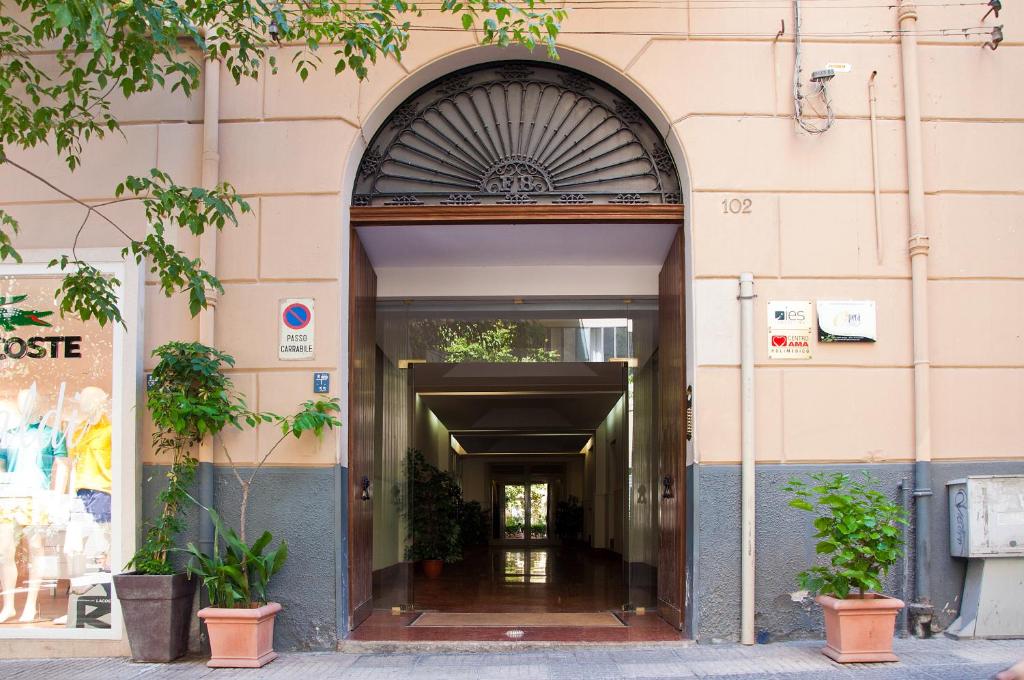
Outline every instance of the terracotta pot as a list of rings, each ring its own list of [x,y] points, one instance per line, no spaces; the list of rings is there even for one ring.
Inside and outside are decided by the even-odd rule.
[[[422,561],[425,574],[428,578],[435,579],[440,577],[442,573],[444,560],[436,559]]]
[[[140,662],[169,662],[182,656],[187,650],[191,614],[196,581],[183,573],[168,575],[148,575],[131,572],[113,576],[115,592],[123,612],[133,660]]]
[[[275,615],[283,609],[279,603],[271,602],[261,607],[237,609],[208,607],[200,610],[197,615],[206,622],[211,650],[211,660],[206,664],[210,667],[259,668],[276,659],[278,655],[273,650],[273,638]]]
[[[893,652],[893,641],[896,615],[904,606],[904,601],[875,593],[852,595],[844,600],[825,595],[819,595],[814,599],[823,607],[826,633],[826,645],[822,650],[825,655],[840,663],[897,661],[898,657]]]

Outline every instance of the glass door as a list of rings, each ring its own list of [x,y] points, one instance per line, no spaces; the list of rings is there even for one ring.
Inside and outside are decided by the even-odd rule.
[[[549,508],[549,485],[545,483],[532,483],[528,485],[529,492],[528,496],[529,502],[527,507],[529,520],[528,525],[529,533],[528,538],[532,540],[543,540],[548,538],[549,530],[548,526]]]
[[[503,509],[502,538],[506,540],[525,540],[527,536],[527,496],[526,492],[527,486],[523,484],[506,484],[503,488]]]
[[[507,541],[535,541],[549,539],[549,484],[545,482],[528,482],[526,483],[507,483],[502,485],[502,509],[501,538]]]

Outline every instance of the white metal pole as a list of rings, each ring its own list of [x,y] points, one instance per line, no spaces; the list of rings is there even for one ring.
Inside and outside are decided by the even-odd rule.
[[[755,644],[754,618],[755,614],[755,403],[754,380],[754,284],[752,272],[741,273],[739,284],[739,294],[741,318],[741,436],[741,534],[741,643],[749,645]]]

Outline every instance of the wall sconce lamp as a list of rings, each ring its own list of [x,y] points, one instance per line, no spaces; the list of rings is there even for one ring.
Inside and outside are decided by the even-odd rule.
[[[371,499],[370,490],[371,481],[367,476],[363,476],[361,480],[361,488],[360,499],[363,501],[367,501]]]

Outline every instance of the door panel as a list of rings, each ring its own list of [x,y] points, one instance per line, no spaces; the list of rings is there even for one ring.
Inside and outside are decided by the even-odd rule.
[[[349,473],[348,497],[349,511],[349,626],[350,630],[367,618],[372,610],[373,502],[363,498],[364,481],[373,479],[375,433],[374,416],[376,401],[376,275],[357,234],[352,231],[350,264],[349,395],[348,429]]]
[[[659,498],[659,531],[658,604],[659,614],[674,626],[682,628],[685,597],[685,514],[686,510],[685,485],[685,419],[683,395],[685,388],[685,322],[683,241],[681,228],[677,233],[659,276],[659,341],[658,358],[660,479],[656,492]]]

